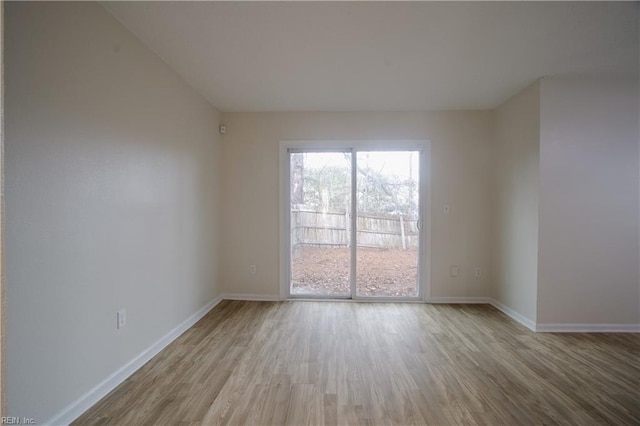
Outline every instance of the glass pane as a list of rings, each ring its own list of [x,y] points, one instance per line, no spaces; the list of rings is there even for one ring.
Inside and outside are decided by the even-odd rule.
[[[370,151],[357,153],[357,269],[356,290],[358,296],[411,297],[417,296],[419,239],[418,223],[419,189],[419,151]]]
[[[324,153],[290,153],[291,212],[291,286],[290,291],[292,295],[351,296],[350,283],[351,264],[350,243],[351,175],[351,153],[322,152]]]

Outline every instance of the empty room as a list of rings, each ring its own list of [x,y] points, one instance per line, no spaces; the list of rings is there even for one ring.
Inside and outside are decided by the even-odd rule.
[[[640,8],[637,2],[379,2],[14,1],[1,3],[2,186],[0,424],[95,425],[320,425],[324,424],[419,425],[640,424]]]

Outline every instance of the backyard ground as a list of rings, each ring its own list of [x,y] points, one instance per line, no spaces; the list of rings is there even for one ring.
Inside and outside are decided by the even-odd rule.
[[[357,247],[357,294],[361,296],[415,296],[417,279],[417,249],[390,249]],[[297,294],[346,296],[350,295],[349,277],[350,273],[350,248],[323,248],[298,246],[292,254],[292,294]]]

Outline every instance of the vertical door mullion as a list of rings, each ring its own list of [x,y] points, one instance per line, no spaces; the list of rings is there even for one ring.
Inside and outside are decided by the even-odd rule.
[[[284,190],[285,216],[285,223],[286,231],[283,237],[285,239],[286,255],[286,264],[287,268],[285,274],[286,285],[285,294],[287,299],[291,298],[292,272],[292,257],[291,226],[291,157],[292,153],[289,148],[287,151],[287,159],[284,165],[286,175],[286,186]]]
[[[356,283],[357,277],[357,206],[357,157],[357,153],[355,149],[352,149],[351,162],[352,165],[351,170],[351,240],[351,272],[350,276],[351,298],[354,299],[357,297]]]
[[[425,199],[423,195],[423,176],[426,169],[424,166],[424,162],[423,149],[419,149],[418,153],[419,157],[418,163],[419,167],[418,180],[418,220],[420,224],[417,237],[418,245],[417,273],[416,294],[419,299],[423,299],[422,279],[423,269],[422,264],[424,245],[423,243],[424,227],[423,215]]]

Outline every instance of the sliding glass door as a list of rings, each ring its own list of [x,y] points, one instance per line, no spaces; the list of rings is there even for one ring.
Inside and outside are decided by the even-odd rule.
[[[351,152],[292,152],[290,156],[290,234],[291,272],[290,295],[312,296],[351,297],[351,269],[350,234],[352,156]]]
[[[288,293],[291,297],[332,298],[381,298],[416,299],[419,295],[420,240],[420,165],[421,154],[419,150],[390,151],[346,149],[319,151],[289,149],[287,153],[288,177],[288,217],[289,232]]]
[[[357,153],[357,186],[356,191],[357,207],[356,296],[413,297],[418,296],[419,234],[419,151],[364,151]]]

